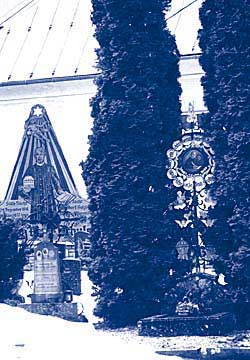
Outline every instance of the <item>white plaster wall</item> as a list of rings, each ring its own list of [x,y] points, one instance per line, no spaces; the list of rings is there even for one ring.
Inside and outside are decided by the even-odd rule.
[[[204,73],[199,63],[199,56],[195,55],[188,57],[183,57],[180,63],[180,68],[181,76],[179,80],[182,88],[181,102],[182,104],[182,112],[186,112],[188,108],[189,102],[194,103],[195,110],[199,112],[207,111],[203,101],[203,89],[201,85],[201,78]]]

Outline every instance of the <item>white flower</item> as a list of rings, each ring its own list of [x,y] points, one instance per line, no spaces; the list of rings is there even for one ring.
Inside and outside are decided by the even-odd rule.
[[[124,293],[123,292],[123,289],[119,288],[116,288],[114,292],[119,295],[120,294]]]

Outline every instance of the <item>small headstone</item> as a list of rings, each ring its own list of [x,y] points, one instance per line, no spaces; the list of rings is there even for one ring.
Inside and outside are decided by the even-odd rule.
[[[64,293],[67,290],[72,290],[73,294],[76,295],[80,295],[81,293],[81,261],[78,259],[73,259],[69,258],[67,259],[63,259],[62,262],[62,285]]]
[[[34,292],[32,296],[32,303],[51,302],[57,302],[62,300],[62,290],[59,259],[57,248],[52,243],[46,242],[42,242],[37,245],[34,254]]]

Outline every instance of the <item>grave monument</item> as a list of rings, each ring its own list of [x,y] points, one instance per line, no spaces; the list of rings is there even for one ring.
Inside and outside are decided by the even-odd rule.
[[[213,271],[211,260],[209,244],[205,243],[200,232],[201,224],[208,226],[212,225],[211,219],[209,219],[208,212],[209,207],[214,205],[209,195],[209,187],[214,181],[214,173],[215,163],[212,149],[207,141],[203,130],[200,126],[198,117],[194,110],[194,106],[190,103],[188,116],[183,121],[181,138],[173,142],[172,148],[167,150],[168,164],[167,176],[178,190],[176,199],[171,208],[182,212],[183,218],[175,220],[183,232],[189,227],[191,236],[185,239],[180,238],[176,244],[176,266],[186,267],[186,274],[175,285],[174,289],[167,294],[168,298],[166,302],[172,297],[176,303],[173,310],[169,305],[169,313],[158,315],[143,319],[138,322],[139,335],[150,336],[208,335],[224,335],[231,332],[235,325],[235,319],[230,309],[222,304],[215,304],[222,296],[215,297],[216,291],[223,295],[223,290],[215,280],[216,274],[210,276],[206,270]],[[182,294],[180,289],[185,289],[186,293]],[[171,269],[172,277],[175,269]]]
[[[21,304],[20,306],[32,312],[49,315],[55,315],[70,320],[79,320],[77,312],[77,304],[72,302],[73,294],[80,295],[81,288],[80,279],[80,273],[81,269],[80,260],[71,255],[70,259],[67,258],[66,249],[68,242],[74,247],[74,234],[70,234],[74,223],[85,222],[81,227],[86,226],[86,201],[79,196],[72,176],[45,108],[38,104],[31,108],[30,114],[25,124],[24,134],[16,163],[10,181],[4,202],[0,206],[0,212],[8,216],[22,221],[26,232],[24,236],[30,240],[34,253],[33,259],[34,279],[34,288],[31,296],[31,304]],[[67,238],[63,237],[61,231],[62,227],[67,230]],[[71,266],[67,266],[69,259]]]
[[[62,292],[61,277],[59,259],[58,254],[58,250],[56,246],[49,242],[41,242],[35,247],[34,258],[34,292],[32,298],[32,302],[38,303],[49,302],[60,302],[62,299]]]

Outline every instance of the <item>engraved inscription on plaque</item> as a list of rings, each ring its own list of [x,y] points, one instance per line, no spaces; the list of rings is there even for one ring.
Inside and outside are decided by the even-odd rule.
[[[62,291],[61,281],[58,252],[57,248],[53,244],[46,242],[42,242],[36,247],[35,251],[34,274],[34,294],[36,301],[40,298],[45,301],[47,297],[59,297]]]

